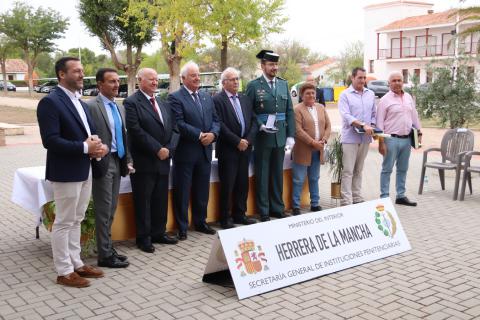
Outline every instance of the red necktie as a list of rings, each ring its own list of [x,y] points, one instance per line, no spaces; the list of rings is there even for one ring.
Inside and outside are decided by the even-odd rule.
[[[155,113],[159,113],[158,112],[155,105],[155,99],[156,98],[152,97],[151,96],[150,101],[155,112]]]

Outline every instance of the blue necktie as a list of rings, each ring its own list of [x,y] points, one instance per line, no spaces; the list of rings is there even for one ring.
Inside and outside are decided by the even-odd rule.
[[[241,136],[243,137],[245,129],[245,121],[244,123],[243,113],[237,96],[232,95],[231,98],[233,100],[233,104],[235,112],[239,121],[241,125]]]
[[[117,152],[119,158],[123,158],[125,154],[124,144],[123,141],[122,124],[118,110],[115,103],[111,102],[110,101],[108,105],[109,105],[111,109],[114,122],[115,136]]]
[[[200,112],[203,118],[203,106],[202,106],[199,98],[198,93],[194,92],[196,93],[192,93],[193,96],[196,103],[199,108]]]

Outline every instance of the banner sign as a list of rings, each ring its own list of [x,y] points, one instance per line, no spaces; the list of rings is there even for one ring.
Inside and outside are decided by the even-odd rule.
[[[219,238],[213,244],[203,279],[205,282],[224,283],[228,277],[232,279],[240,299],[270,291],[372,261],[410,250],[411,246],[405,234],[390,198],[385,198],[353,205],[300,215],[283,219],[218,231]]]

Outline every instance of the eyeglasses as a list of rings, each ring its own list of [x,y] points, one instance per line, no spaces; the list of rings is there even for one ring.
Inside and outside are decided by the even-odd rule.
[[[236,78],[224,79],[227,81],[239,81],[239,78],[238,77],[234,77]]]

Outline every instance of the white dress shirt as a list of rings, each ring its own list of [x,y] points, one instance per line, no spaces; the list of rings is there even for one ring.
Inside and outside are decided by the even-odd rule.
[[[75,107],[89,136],[91,136],[91,131],[88,122],[86,114],[79,100],[81,96],[82,95],[77,92],[73,92],[66,88],[58,84],[58,88],[62,89],[67,95],[68,96]],[[85,142],[83,142],[84,150],[84,154],[88,154],[88,144]]]

